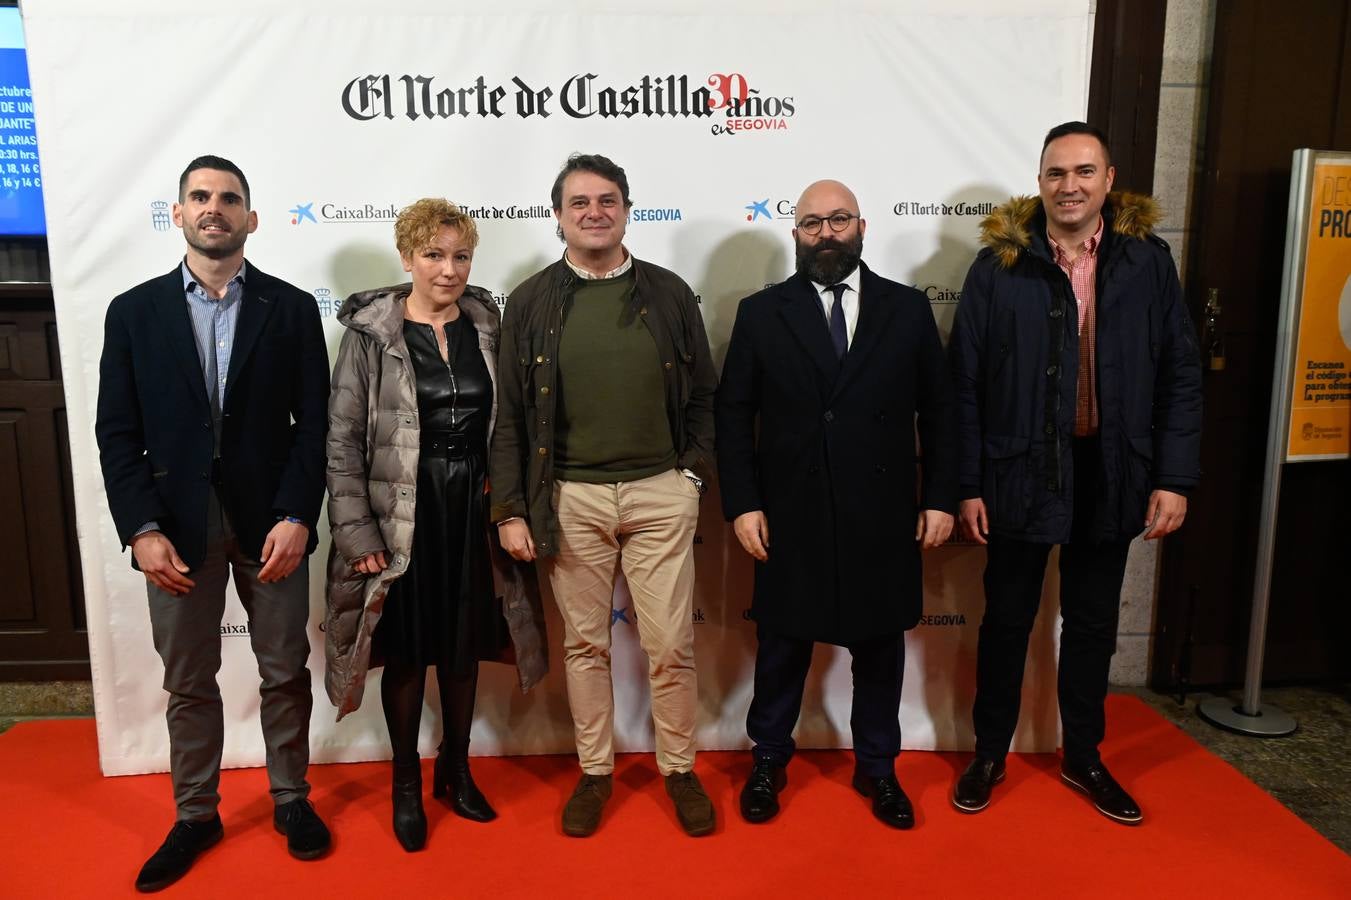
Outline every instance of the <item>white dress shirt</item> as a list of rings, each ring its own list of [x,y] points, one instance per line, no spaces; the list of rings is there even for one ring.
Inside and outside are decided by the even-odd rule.
[[[839,283],[847,286],[841,298],[847,333],[847,346],[851,346],[857,325],[860,297],[860,267],[856,267],[850,274]],[[836,295],[827,286],[813,281],[812,284],[819,296],[828,326]]]

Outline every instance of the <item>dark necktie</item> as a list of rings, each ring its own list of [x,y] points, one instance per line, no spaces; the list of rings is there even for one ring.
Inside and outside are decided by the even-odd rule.
[[[218,366],[218,360],[217,347],[219,339],[216,332],[217,324],[217,316],[213,310],[209,331],[209,338],[205,360],[207,391],[212,410],[215,414],[219,415],[222,407],[221,402]],[[219,303],[224,301],[215,301]]]
[[[842,297],[847,286],[843,284],[834,284],[826,288],[834,294],[834,299],[829,318],[829,328],[833,345],[838,359],[842,359],[847,350],[848,344],[847,328],[842,303]]]

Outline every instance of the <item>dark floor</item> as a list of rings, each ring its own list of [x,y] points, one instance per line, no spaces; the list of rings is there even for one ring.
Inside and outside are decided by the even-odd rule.
[[[1279,707],[1297,720],[1299,729],[1286,738],[1251,738],[1223,731],[1198,718],[1195,704],[1216,695],[1209,693],[1193,694],[1180,706],[1176,699],[1141,688],[1117,689],[1137,696],[1276,798],[1344,851],[1351,854],[1351,684],[1342,686],[1274,688],[1263,691],[1261,702]],[[0,684],[0,732],[29,719],[93,715],[89,682],[39,684]],[[1229,695],[1237,702],[1240,692]]]
[[[1136,695],[1216,755],[1223,758],[1347,853],[1351,853],[1351,685],[1344,686],[1267,688],[1261,694],[1262,706],[1273,705],[1291,715],[1299,723],[1296,733],[1284,738],[1255,738],[1224,731],[1202,720],[1196,713],[1196,704],[1217,695],[1205,692],[1188,696],[1184,707],[1173,698],[1145,689],[1118,689]],[[1240,690],[1225,694],[1237,703],[1241,698]]]

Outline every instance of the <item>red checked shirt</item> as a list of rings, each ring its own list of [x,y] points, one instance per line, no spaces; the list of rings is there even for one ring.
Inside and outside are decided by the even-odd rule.
[[[1077,302],[1079,337],[1079,357],[1074,434],[1077,438],[1097,434],[1099,427],[1096,376],[1096,309],[1095,283],[1097,252],[1103,232],[1103,222],[1100,217],[1097,231],[1080,246],[1078,254],[1072,262],[1061,246],[1048,234],[1048,241],[1053,251],[1056,263],[1069,278]]]

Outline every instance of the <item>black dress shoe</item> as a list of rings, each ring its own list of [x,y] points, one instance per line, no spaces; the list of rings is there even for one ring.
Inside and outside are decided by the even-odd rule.
[[[1084,766],[1074,766],[1066,763],[1062,765],[1061,778],[1067,784],[1090,797],[1098,811],[1117,822],[1129,825],[1139,824],[1143,817],[1137,804],[1100,763]]]
[[[274,810],[274,828],[286,836],[289,853],[300,861],[317,859],[328,851],[331,841],[330,833],[309,802],[302,798],[282,805]]]
[[[900,829],[911,829],[914,825],[914,817],[912,805],[894,776],[870,777],[863,776],[856,773],[852,781],[853,786],[861,795],[872,798],[872,809],[875,817],[889,826]]]
[[[142,867],[135,882],[136,890],[143,892],[154,892],[164,888],[181,878],[190,868],[199,855],[220,841],[223,835],[222,822],[217,814],[210,819],[202,821],[180,820],[174,824],[164,842]]]
[[[748,780],[740,793],[740,810],[743,817],[747,822],[755,824],[767,822],[779,813],[780,808],[777,798],[778,793],[785,787],[787,779],[785,767],[774,764],[766,760],[755,760]]]
[[[952,803],[960,812],[973,813],[981,811],[989,804],[993,786],[1003,781],[1006,775],[1005,764],[1002,760],[998,762],[975,757],[957,781],[952,796]]]
[[[434,768],[433,797],[438,798],[449,796],[449,804],[454,812],[461,817],[480,822],[490,822],[498,816],[472,779],[467,758],[453,758],[439,753]]]

